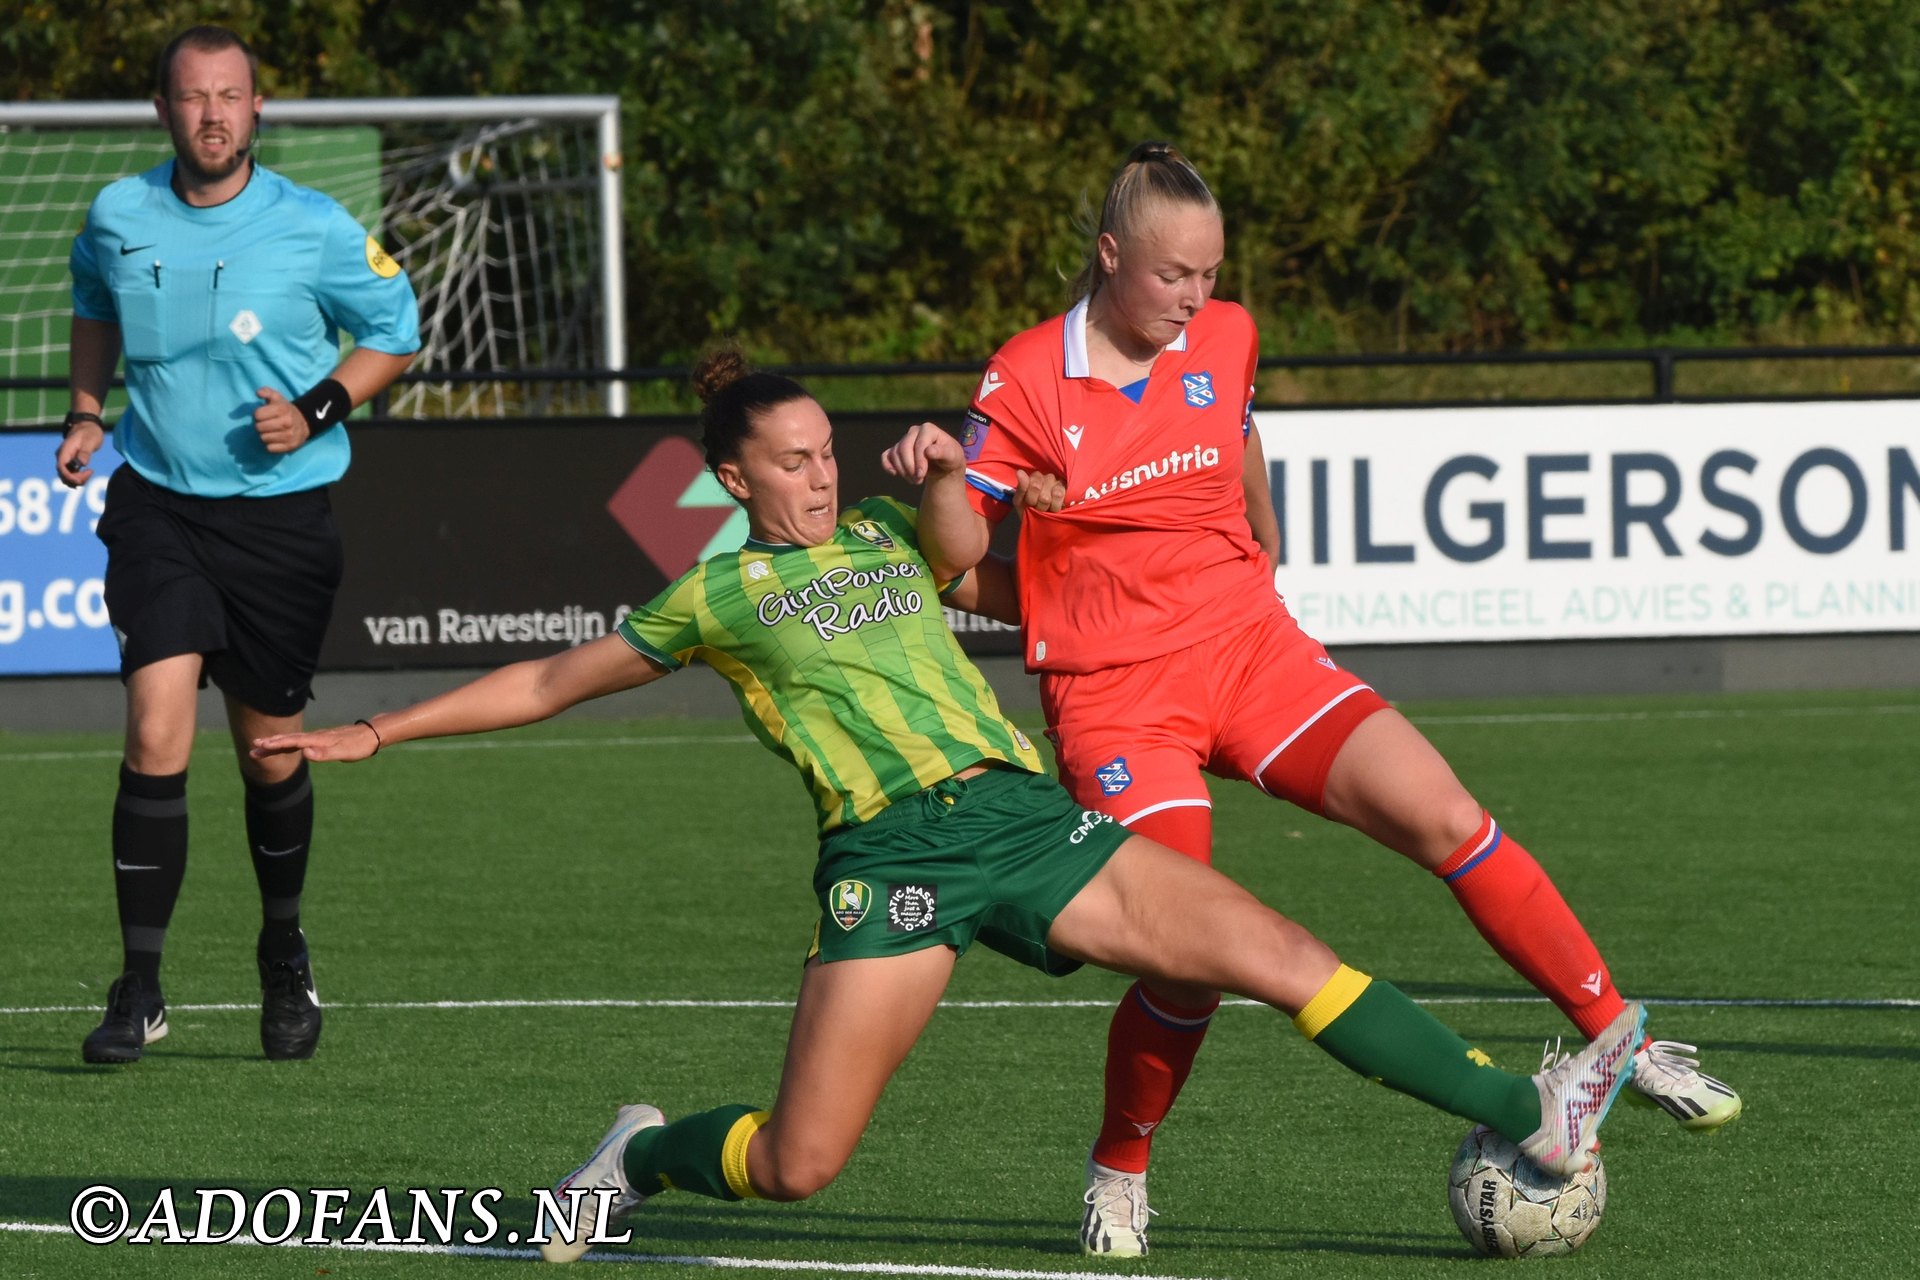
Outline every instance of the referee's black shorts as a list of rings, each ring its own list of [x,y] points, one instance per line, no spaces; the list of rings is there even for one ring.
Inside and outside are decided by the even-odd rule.
[[[311,682],[343,569],[342,548],[326,488],[269,497],[198,498],[155,485],[124,464],[111,475],[98,534],[109,550],[104,597],[121,645],[121,678],[153,662],[186,653],[204,654],[203,686],[208,679],[235,700],[271,716],[299,713],[311,697]]]

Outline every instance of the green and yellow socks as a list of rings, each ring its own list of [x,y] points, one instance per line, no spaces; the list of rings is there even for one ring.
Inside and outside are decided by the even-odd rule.
[[[638,1131],[629,1142],[622,1160],[629,1185],[643,1197],[674,1188],[725,1201],[759,1197],[747,1177],[746,1155],[749,1142],[769,1118],[769,1112],[740,1104],[730,1104],[689,1116],[667,1125]]]
[[[1535,1134],[1541,1123],[1541,1099],[1531,1078],[1497,1069],[1487,1055],[1472,1046],[1389,983],[1375,979],[1343,965],[1293,1020],[1301,1033],[1353,1071],[1448,1112],[1485,1124],[1517,1144]]]
[[[1518,1144],[1540,1129],[1540,1098],[1531,1077],[1506,1072],[1394,987],[1343,965],[1293,1020],[1301,1033],[1353,1071],[1448,1112],[1485,1124]],[[643,1197],[674,1189],[726,1201],[760,1197],[747,1175],[747,1146],[769,1119],[769,1113],[744,1104],[729,1104],[635,1133],[622,1157],[628,1184]]]

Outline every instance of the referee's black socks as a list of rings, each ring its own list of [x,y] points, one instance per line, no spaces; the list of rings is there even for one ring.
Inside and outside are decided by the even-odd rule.
[[[165,935],[183,881],[188,849],[188,826],[185,771],[171,775],[144,775],[122,764],[112,826],[112,844],[116,898],[123,941],[123,971],[141,974],[156,991]]]
[[[292,775],[280,783],[264,784],[246,780],[245,818],[250,851],[262,901],[263,922],[259,945],[259,958],[268,961],[291,959],[303,948],[300,932],[300,907],[314,818],[314,805],[308,762],[302,759]]]

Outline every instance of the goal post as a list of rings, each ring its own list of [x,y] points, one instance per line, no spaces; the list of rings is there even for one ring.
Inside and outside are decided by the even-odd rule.
[[[619,98],[596,95],[396,99],[267,99],[254,152],[264,164],[343,203],[409,274],[421,302],[422,350],[410,372],[428,377],[393,389],[387,411],[399,417],[480,417],[573,412],[626,413],[626,384],[587,375],[626,367]],[[173,154],[150,102],[0,103],[0,380],[65,379],[70,308],[67,251],[93,197],[110,181],[147,169]],[[64,387],[0,390],[0,425],[57,423],[68,400]],[[514,373],[536,371],[542,376],[515,382]]]

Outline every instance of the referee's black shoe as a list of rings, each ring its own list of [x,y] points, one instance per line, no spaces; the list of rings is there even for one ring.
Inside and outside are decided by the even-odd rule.
[[[98,1064],[121,1064],[139,1061],[145,1046],[164,1037],[168,1032],[164,999],[158,987],[138,973],[127,972],[111,984],[104,1019],[83,1041],[83,1057],[86,1062]]]
[[[299,952],[289,957],[270,959],[263,955],[257,957],[262,990],[261,1041],[265,1057],[275,1060],[306,1059],[313,1055],[321,1032],[322,1013],[315,989],[309,954],[301,933]]]

